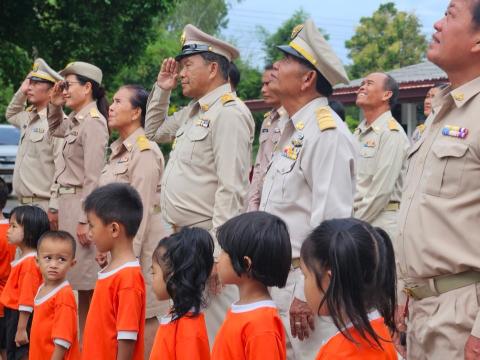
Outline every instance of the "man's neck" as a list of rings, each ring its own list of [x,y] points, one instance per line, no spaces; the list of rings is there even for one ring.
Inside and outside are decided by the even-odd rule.
[[[382,107],[372,108],[362,108],[366,122],[370,125],[371,124],[376,120],[383,114],[391,109],[387,106],[380,106]]]
[[[480,77],[480,66],[474,66],[468,67],[457,68],[453,70],[446,70],[452,89],[455,89],[479,77]]]
[[[301,94],[297,96],[288,96],[282,99],[282,104],[288,114],[290,118],[306,105],[312,101],[321,96],[317,93],[310,93],[306,94]]]
[[[207,86],[204,92],[195,99],[196,100],[198,100],[210,93],[219,87],[224,85],[228,83],[224,80],[214,80]]]

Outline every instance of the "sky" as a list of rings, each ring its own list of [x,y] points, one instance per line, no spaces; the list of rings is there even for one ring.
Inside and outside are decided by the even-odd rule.
[[[249,60],[251,64],[261,68],[264,64],[264,55],[257,31],[257,25],[264,26],[271,34],[297,10],[301,8],[309,14],[317,26],[325,30],[330,36],[330,42],[336,52],[346,65],[352,62],[347,56],[348,52],[344,45],[346,40],[350,39],[353,35],[361,17],[370,16],[378,9],[379,5],[389,1],[371,0],[245,0],[238,1],[230,0],[231,6],[228,17],[229,21],[226,29],[222,32],[225,37],[234,41],[239,49],[243,58]],[[422,31],[429,40],[433,32],[433,25],[435,21],[441,18],[450,0],[393,0],[398,10],[416,13],[423,26]]]

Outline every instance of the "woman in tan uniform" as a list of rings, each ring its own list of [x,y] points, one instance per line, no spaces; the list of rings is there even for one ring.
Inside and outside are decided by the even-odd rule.
[[[76,237],[77,243],[76,258],[77,264],[69,273],[68,278],[73,288],[78,291],[80,340],[82,339],[83,331],[90,301],[97,278],[98,266],[95,260],[95,248],[88,236],[88,227],[86,215],[83,210],[83,203],[85,199],[98,185],[98,180],[105,162],[105,152],[109,137],[106,119],[108,108],[108,103],[105,97],[105,90],[101,87],[102,71],[96,66],[81,62],[73,62],[60,72],[66,81],[55,83],[48,111],[49,132],[54,136],[64,138],[63,150],[56,167],[55,181],[58,188],[59,222],[59,229],[67,231]],[[62,109],[63,104],[72,110],[68,117],[64,115]]]
[[[109,109],[108,125],[110,129],[119,131],[119,139],[110,145],[111,153],[107,164],[103,170],[99,181],[99,185],[115,182],[127,183],[134,187],[140,194],[144,207],[143,219],[133,244],[135,255],[139,258],[146,284],[147,296],[145,339],[145,358],[148,358],[158,324],[156,316],[164,314],[168,308],[168,301],[162,302],[157,301],[152,289],[152,278],[151,269],[153,252],[158,242],[167,234],[163,226],[160,211],[160,185],[164,167],[164,158],[157,144],[146,139],[143,127],[144,125],[148,93],[143,87],[136,85],[127,85],[120,88],[114,96],[113,101]]]

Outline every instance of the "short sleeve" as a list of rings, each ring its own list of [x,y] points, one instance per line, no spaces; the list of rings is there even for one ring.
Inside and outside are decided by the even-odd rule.
[[[247,340],[245,352],[246,358],[248,360],[258,359],[267,360],[282,360],[286,358],[286,349],[285,345],[282,341],[280,336],[274,332],[264,332],[266,333],[256,335]]]
[[[22,270],[19,277],[19,311],[33,312],[34,299],[41,282],[37,269],[33,268],[33,266],[26,266]]]
[[[66,296],[63,297],[66,299],[61,299],[55,306],[54,319],[52,333],[52,340],[58,339],[63,340],[72,344],[77,336],[77,314],[75,301],[72,295],[73,305]]]
[[[123,289],[118,292],[118,308],[116,326],[118,336],[119,335],[126,335],[121,338],[135,340],[127,336],[132,333],[138,334],[140,330],[140,322],[144,321],[142,309],[145,306],[144,301],[144,297],[141,291],[132,287]]]

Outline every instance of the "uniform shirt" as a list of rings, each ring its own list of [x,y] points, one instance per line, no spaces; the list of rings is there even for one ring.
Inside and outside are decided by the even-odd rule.
[[[30,337],[29,360],[39,360],[48,359],[52,356],[56,344],[67,349],[64,359],[69,360],[79,359],[80,355],[77,334],[77,307],[73,291],[68,281],[65,281],[42,297],[38,295],[43,285],[39,289],[35,301],[34,311]]]
[[[13,180],[13,188],[17,197],[34,197],[50,199],[49,208],[59,209],[56,198],[51,196],[54,189],[55,160],[61,151],[62,141],[53,137],[48,133],[47,108],[39,111],[34,107],[30,107],[25,110],[26,96],[19,90],[12,99],[6,111],[6,118],[9,123],[20,129],[21,133],[19,145],[16,158]]]
[[[210,352],[204,314],[200,313],[199,315],[194,317],[185,316],[172,322],[171,317],[165,317],[161,319],[159,327],[156,334],[150,357],[150,360],[181,360],[185,359],[192,360],[210,360]]]
[[[259,146],[254,167],[252,180],[249,189],[247,201],[247,211],[257,211],[259,207],[264,177],[267,171],[268,166],[271,160],[277,144],[280,139],[284,124],[288,119],[286,112],[283,108],[279,108],[267,113],[261,127],[259,139]]]
[[[138,261],[132,261],[108,272],[99,272],[98,277],[86,321],[83,342],[82,358],[86,360],[96,359],[109,360],[117,360],[118,340],[130,340],[136,342],[132,360],[143,359],[144,351],[145,297],[145,284]]]
[[[7,237],[7,232],[9,227],[9,223],[8,219],[3,219],[5,220],[0,220],[0,296],[3,291],[11,270],[11,263],[15,257],[16,247],[12,245],[8,244]],[[0,317],[4,317],[4,307],[0,302]]]
[[[390,202],[400,202],[404,176],[406,155],[410,145],[407,135],[400,125],[392,116],[391,112],[387,111],[370,124],[363,120],[355,131],[354,135],[358,142],[360,153],[357,170],[357,185],[354,203],[354,216],[369,223],[375,220]]]
[[[396,244],[396,254],[400,288],[403,282],[415,283],[415,279],[426,280],[436,276],[454,274],[470,270],[480,271],[480,249],[478,237],[480,230],[480,125],[478,118],[480,107],[480,77],[452,90],[450,87],[440,92],[433,100],[434,114],[428,118],[425,132],[419,141],[411,147],[408,157],[409,161],[406,178],[406,185],[402,198],[402,204],[399,214],[399,234]],[[468,130],[468,134],[463,138],[455,136],[455,132],[450,130],[454,125]],[[480,317],[478,314],[471,334],[480,338]]]
[[[32,252],[27,254],[18,260],[11,263],[11,270],[6,284],[0,298],[0,302],[6,307],[12,309],[31,313],[33,310],[35,296],[39,287],[42,282],[42,276],[36,262],[36,252]]]
[[[254,122],[250,112],[243,102],[233,95],[229,84],[220,86],[197,101],[193,101],[186,107],[171,116],[167,116],[170,93],[162,90],[155,84],[149,99],[147,107],[145,133],[150,140],[160,142],[170,141],[175,136],[173,147],[162,181],[161,205],[162,213],[168,222],[177,226],[191,226],[207,222],[211,224],[203,228],[215,228],[243,211],[248,185],[248,178],[251,161],[251,148],[254,135]]]
[[[164,158],[157,144],[153,142],[148,141],[142,128],[138,128],[126,140],[118,139],[110,146],[111,150],[111,154],[108,162],[102,171],[99,181],[99,186],[114,182],[128,183],[139,192],[144,208],[142,221],[133,243],[135,255],[139,258],[142,245],[142,240],[146,238],[150,218],[153,213],[160,211],[160,183],[164,167]]]
[[[366,359],[385,360],[396,360],[398,357],[388,329],[385,325],[383,319],[378,312],[374,312],[369,318],[371,318],[370,323],[375,332],[382,340],[380,340],[383,350],[369,337],[375,346],[374,346],[362,337],[356,329],[350,326],[346,329],[355,341],[353,342],[345,337],[342,333],[338,333],[328,340],[321,348],[315,360],[346,360],[355,359],[362,360]]]
[[[69,187],[82,187],[82,206],[85,199],[97,186],[99,177],[102,169],[105,163],[105,152],[109,137],[106,120],[100,113],[97,108],[95,102],[92,102],[77,113],[73,112],[64,121],[64,116],[60,107],[49,105],[48,114],[49,131],[54,136],[64,138],[62,152],[58,159],[58,165],[55,180],[59,185]],[[87,223],[86,213],[82,212],[78,221],[81,223]]]
[[[212,352],[212,360],[245,360],[249,359],[278,360],[286,360],[286,342],[285,331],[274,302],[270,300],[243,305],[235,305],[234,303],[227,313],[224,322],[216,336]]]

